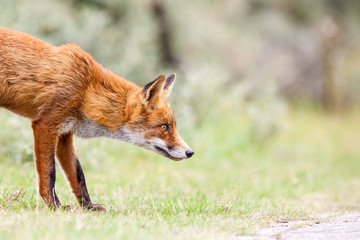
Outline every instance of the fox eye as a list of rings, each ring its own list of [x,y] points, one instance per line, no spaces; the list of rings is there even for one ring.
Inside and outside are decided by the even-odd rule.
[[[160,126],[162,130],[168,132],[169,130],[169,128],[167,124],[163,124]]]

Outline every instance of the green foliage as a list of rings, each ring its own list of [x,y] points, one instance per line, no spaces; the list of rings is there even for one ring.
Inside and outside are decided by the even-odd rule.
[[[1,147],[0,150],[0,154],[4,160],[5,159],[10,162],[20,163],[24,163],[29,161],[33,161],[32,136],[31,126],[30,121],[24,119],[9,112],[2,110],[1,112],[2,116],[1,119],[6,122],[1,128],[1,132],[0,143]]]

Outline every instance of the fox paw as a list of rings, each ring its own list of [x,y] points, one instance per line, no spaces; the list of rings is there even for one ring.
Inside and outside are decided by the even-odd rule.
[[[98,211],[107,212],[108,210],[108,209],[104,207],[100,204],[91,204],[85,208],[92,211]]]
[[[64,205],[66,206],[61,206],[60,209],[64,211],[69,211],[73,209],[70,205]]]

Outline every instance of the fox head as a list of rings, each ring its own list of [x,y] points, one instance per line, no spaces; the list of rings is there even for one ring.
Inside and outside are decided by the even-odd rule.
[[[194,153],[188,145],[184,141],[178,133],[176,129],[176,123],[173,112],[170,107],[167,101],[167,98],[171,92],[176,76],[175,74],[171,74],[167,79],[163,74],[153,81],[149,83],[128,97],[128,101],[124,112],[128,114],[125,123],[127,139],[128,142],[156,152],[164,156],[173,160],[180,160],[190,158]]]
[[[65,132],[72,128],[75,135],[86,138],[105,136],[121,140],[156,152],[164,156],[173,160],[179,160],[190,158],[194,153],[177,132],[174,115],[167,101],[169,95],[175,80],[176,74],[171,74],[167,79],[163,74],[143,87],[140,87],[120,77],[111,74],[109,78],[100,79],[99,81],[94,81],[86,90],[83,107],[85,119],[78,121],[69,119],[62,124],[60,131]]]

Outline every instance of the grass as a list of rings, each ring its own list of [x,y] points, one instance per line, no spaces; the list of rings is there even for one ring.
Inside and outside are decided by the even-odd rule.
[[[319,213],[349,210],[359,210],[360,164],[359,112],[345,113],[340,116],[330,116],[314,108],[296,107],[276,124],[282,128],[274,134],[258,137],[256,130],[239,112],[225,110],[220,114],[211,115],[206,121],[194,128],[181,131],[183,136],[196,152],[193,158],[180,162],[170,161],[145,150],[109,139],[76,140],[77,149],[83,166],[91,198],[94,203],[102,203],[109,209],[109,213],[94,213],[75,209],[69,212],[48,210],[36,192],[36,182],[35,167],[32,161],[32,140],[30,122],[3,111],[1,113],[2,124],[0,140],[0,235],[2,239],[197,239],[226,239],[237,235],[254,233],[257,229],[277,220],[307,218]],[[57,167],[56,191],[62,203],[76,206],[75,200],[59,167]]]

